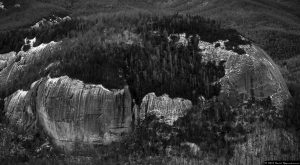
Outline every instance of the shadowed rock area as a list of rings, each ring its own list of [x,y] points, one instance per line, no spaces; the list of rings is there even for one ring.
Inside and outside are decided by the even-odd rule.
[[[18,91],[6,99],[5,109],[7,117],[14,123],[22,127],[35,120],[28,121],[24,116],[31,116],[35,118],[46,133],[51,137],[55,144],[67,150],[73,150],[76,145],[83,146],[91,144],[108,144],[114,141],[118,141],[122,134],[130,131],[132,115],[131,112],[131,97],[128,88],[120,90],[111,90],[106,89],[101,85],[84,84],[83,82],[77,80],[73,80],[65,76],[58,78],[44,78],[32,84],[31,88],[28,92]]]

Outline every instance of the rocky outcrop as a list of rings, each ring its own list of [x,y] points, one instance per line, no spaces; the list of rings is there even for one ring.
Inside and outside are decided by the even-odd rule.
[[[108,90],[101,85],[85,84],[81,81],[72,79],[66,76],[56,78],[43,78],[33,83],[29,91],[25,91],[19,90],[5,99],[5,105],[4,109],[11,124],[18,126],[21,129],[28,131],[36,130],[38,128],[42,128],[45,133],[53,140],[56,145],[67,150],[73,150],[79,146],[86,146],[98,144],[109,144],[114,141],[119,141],[123,135],[131,131],[134,118],[133,119],[132,99],[127,85],[122,90]],[[140,107],[140,111],[135,117],[144,120],[146,116],[155,115],[165,123],[171,125],[180,117],[184,116],[192,106],[192,102],[188,100],[177,98],[172,99],[167,95],[157,97],[153,92],[145,96]]]
[[[183,117],[192,106],[192,102],[190,100],[186,100],[181,98],[176,98],[172,99],[167,95],[166,94],[162,96],[158,97],[153,93],[148,93],[143,99],[141,105],[140,118],[143,120],[147,116],[151,115],[155,115],[156,117],[161,118],[161,121],[169,125],[173,125],[173,124],[179,117]]]
[[[54,15],[49,18],[47,19],[44,18],[32,26],[30,27],[33,29],[39,29],[44,27],[48,27],[51,26],[56,25],[63,22],[69,21],[72,19],[70,18],[72,17],[68,16],[61,18],[57,16]]]
[[[39,67],[37,63],[41,63],[47,59],[54,55],[54,53],[53,53],[56,48],[60,49],[60,42],[51,42],[47,44],[42,44],[36,47],[33,47],[26,52],[22,51],[21,51],[17,53],[13,52],[5,54],[0,55],[0,94],[6,96],[16,91],[16,89],[15,89],[20,82],[20,77],[30,74],[35,76],[32,77],[36,77],[39,73],[41,68],[35,69],[35,72],[29,71],[32,67],[33,68]],[[31,83],[36,80],[36,79],[30,82]]]
[[[5,105],[6,112],[5,114],[6,116],[9,120],[10,124],[17,126],[19,129],[24,130],[29,130],[34,131],[35,129],[36,119],[31,109],[30,108],[26,108],[25,104],[26,100],[26,96],[28,93],[27,91],[19,90],[13,94],[5,99]]]
[[[11,63],[11,59],[14,59],[16,56],[16,52],[9,52],[11,53],[0,54],[0,72],[6,67],[7,67],[8,64]]]
[[[18,91],[6,99],[5,107],[6,115],[12,123],[16,123],[18,126],[23,127],[25,123],[33,125],[33,121],[37,121],[38,125],[48,134],[54,142],[58,146],[68,150],[73,150],[79,146],[83,146],[97,144],[108,144],[114,141],[118,141],[123,134],[129,132],[131,128],[132,113],[131,112],[131,97],[127,86],[121,90],[109,90],[100,85],[85,84],[81,81],[71,79],[66,76],[58,78],[44,78],[32,84],[31,88],[28,92],[22,91]],[[30,119],[28,116],[35,117]]]
[[[269,56],[260,48],[254,45],[240,45],[239,47],[245,51],[245,54],[240,54],[226,49],[226,41],[218,41],[214,43],[202,42],[199,43],[199,47],[202,51],[201,53],[203,62],[214,61],[218,64],[219,62],[224,61],[225,63],[225,76],[218,81],[221,85],[222,89],[221,93],[226,94],[233,90],[244,96],[244,99],[249,99],[252,97],[259,100],[264,99],[270,97],[274,106],[282,108],[285,102],[290,95],[284,79],[281,73],[279,68]]]
[[[6,116],[9,118],[11,123],[16,125],[23,129],[29,129],[36,128],[37,124],[49,135],[58,146],[71,150],[77,148],[78,144],[108,144],[113,141],[118,141],[122,135],[130,131],[134,115],[138,119],[144,119],[148,116],[153,114],[159,118],[161,122],[171,125],[179,118],[185,115],[192,106],[192,102],[188,100],[177,98],[172,99],[167,95],[158,97],[153,93],[148,94],[143,98],[140,107],[133,116],[132,111],[132,101],[128,87],[121,90],[109,90],[100,85],[84,84],[82,81],[74,80],[65,76],[57,78],[43,78],[33,83],[29,91],[24,91],[20,90],[6,98],[5,105]],[[226,41],[219,41],[214,43],[200,42],[199,46],[202,62],[214,61],[220,65],[224,60],[225,70],[225,76],[215,82],[221,84],[221,94],[225,95],[234,90],[248,99],[252,97],[256,99],[262,99],[270,97],[275,106],[282,107],[289,93],[283,78],[277,66],[265,52],[254,45],[246,45],[240,46],[246,53],[240,54],[226,49]],[[34,67],[37,62],[45,60],[53,55],[53,49],[60,48],[60,43],[52,42],[48,44],[43,44],[37,47],[33,47],[27,52],[12,53],[9,55],[1,56],[0,61],[2,60],[0,72],[0,93],[4,92],[9,93],[16,91],[16,84],[21,80],[20,76],[28,73],[28,68]],[[50,72],[51,68],[59,66],[62,62],[54,58],[51,62],[45,62],[43,66],[39,65],[33,74],[38,74],[42,70]],[[186,35],[179,35],[178,46],[185,46],[189,39]],[[122,36],[126,39],[132,35],[126,33]]]

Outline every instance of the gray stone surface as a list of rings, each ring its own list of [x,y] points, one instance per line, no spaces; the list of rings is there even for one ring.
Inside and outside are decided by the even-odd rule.
[[[31,48],[27,52],[21,51],[17,53],[13,52],[5,54],[1,54],[0,57],[0,93],[3,94],[3,93],[8,94],[15,92],[16,90],[15,88],[19,82],[21,76],[29,74],[39,75],[39,72],[44,68],[40,68],[35,64],[41,62],[42,62],[48,58],[53,55],[53,52],[55,48],[59,48],[60,46],[60,42],[51,42],[47,44],[42,44],[36,47]],[[33,67],[37,67],[36,72],[33,73],[29,73],[28,70]]]
[[[22,91],[18,91],[6,99],[5,107],[6,115],[12,123],[16,123],[17,125],[22,127],[26,123],[30,123],[33,125],[32,121],[37,121],[38,125],[51,137],[55,144],[67,150],[73,150],[77,144],[81,146],[99,144],[108,144],[114,141],[118,141],[123,133],[128,133],[131,129],[131,122],[132,118],[131,107],[131,97],[127,86],[121,90],[117,90],[111,91],[100,85],[85,84],[81,81],[71,79],[66,76],[57,78],[44,78],[32,84],[31,88],[28,92]],[[29,114],[36,119],[27,120],[24,116],[30,116]]]
[[[189,100],[184,99],[180,98],[176,98],[172,99],[167,95],[166,94],[159,97],[156,96],[155,93],[148,93],[143,99],[141,104],[140,117],[142,120],[148,115],[154,115],[158,117],[158,118],[162,118],[161,121],[164,122],[169,125],[173,125],[173,124],[179,117],[183,117],[187,112],[188,109],[192,108],[192,102]]]
[[[256,45],[240,45],[239,47],[247,53],[242,54],[238,54],[225,48],[224,43],[229,41],[218,41],[214,43],[202,42],[199,43],[199,47],[202,51],[203,62],[214,61],[218,63],[221,61],[225,61],[225,76],[218,81],[221,85],[221,93],[227,95],[229,91],[236,90],[240,94],[242,94],[246,97],[243,99],[248,99],[252,97],[259,100],[264,99],[270,97],[274,106],[281,109],[286,101],[290,95],[287,86],[278,66],[275,63],[269,56],[269,55]],[[215,47],[216,44],[220,44],[222,46]]]

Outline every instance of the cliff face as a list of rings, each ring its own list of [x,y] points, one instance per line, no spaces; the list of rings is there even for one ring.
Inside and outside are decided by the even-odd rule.
[[[85,146],[97,144],[109,144],[114,141],[119,141],[123,134],[130,133],[132,126],[133,115],[132,106],[132,99],[127,85],[121,90],[109,90],[100,85],[85,84],[81,81],[71,79],[66,76],[57,78],[43,78],[33,83],[29,91],[25,91],[19,90],[5,99],[5,108],[6,116],[9,120],[11,124],[16,125],[21,129],[28,131],[34,131],[38,127],[43,129],[51,138],[57,146],[72,151],[79,146]],[[155,115],[163,122],[170,125],[180,117],[184,116],[188,109],[192,108],[192,102],[188,100],[177,98],[172,99],[167,95],[157,97],[153,92],[145,96],[140,107],[140,111],[135,114],[137,118],[144,120],[146,116]]]
[[[32,84],[31,89],[27,92],[19,91],[10,96],[6,100],[5,106],[6,116],[14,123],[18,123],[19,126],[23,127],[25,123],[30,123],[34,125],[32,121],[37,121],[41,127],[53,140],[57,145],[68,150],[73,150],[76,145],[103,144],[108,144],[119,139],[123,133],[129,132],[131,128],[132,113],[131,112],[131,97],[128,88],[111,91],[106,89],[101,85],[89,85],[77,80],[73,80],[65,76],[58,78],[44,78]],[[31,116],[36,119],[29,120],[23,116]]]
[[[27,91],[19,90],[13,94],[5,99],[5,106],[6,112],[5,114],[6,116],[9,120],[10,124],[14,125],[21,129],[30,130],[34,130],[36,118],[32,111],[28,106],[28,109],[25,105],[26,100],[26,96],[28,93]]]
[[[192,102],[189,100],[184,99],[180,98],[176,98],[172,99],[167,95],[166,94],[162,96],[158,97],[153,93],[148,93],[143,99],[141,105],[140,117],[142,120],[146,118],[145,117],[150,115],[154,115],[161,119],[161,121],[169,125],[173,125],[173,123],[180,117],[184,117],[182,116],[186,115],[188,109],[192,108]]]
[[[226,94],[231,91],[235,90],[240,94],[244,95],[244,99],[248,99],[252,97],[259,100],[264,98],[270,97],[274,106],[278,108],[282,108],[285,102],[290,95],[284,79],[278,67],[270,57],[260,48],[254,45],[244,45],[238,46],[246,52],[243,54],[239,54],[232,51],[227,50],[225,45],[227,41],[218,41],[214,43],[202,42],[199,43],[199,47],[202,51],[203,58],[203,62],[214,61],[218,63],[224,60],[225,70],[225,76],[218,81],[221,85],[222,90],[221,93]]]
[[[37,64],[42,62],[48,58],[52,55],[53,55],[54,48],[56,48],[60,46],[60,42],[51,42],[47,44],[42,44],[36,47],[31,48],[27,52],[21,51],[17,53],[13,52],[5,54],[0,55],[0,94],[4,96],[13,92],[17,90],[15,90],[20,80],[20,77],[24,76],[24,74],[31,74],[35,76],[39,75],[40,69],[43,69],[41,68],[35,69],[34,73],[28,70],[34,67],[38,67]]]
[[[11,53],[0,54],[0,71],[2,71],[10,62],[11,64],[10,60],[14,58],[16,56],[16,52],[9,52]]]
[[[57,145],[72,151],[79,144],[108,144],[113,141],[118,141],[123,133],[130,132],[132,121],[134,116],[143,120],[147,116],[154,114],[165,123],[171,125],[180,117],[184,116],[188,110],[192,107],[191,101],[178,98],[172,99],[167,95],[158,97],[153,93],[148,94],[143,98],[139,110],[133,116],[131,95],[127,87],[121,90],[109,90],[100,85],[84,84],[82,81],[74,80],[65,76],[57,78],[43,78],[33,83],[29,91],[24,91],[20,90],[6,98],[5,105],[6,116],[9,118],[11,123],[16,125],[23,129],[30,129],[35,128],[38,124],[53,140]],[[226,49],[226,41],[218,41],[213,43],[199,41],[199,54],[201,54],[201,62],[206,63],[209,61],[221,64],[224,60],[225,70],[225,76],[215,81],[221,84],[221,94],[225,95],[234,90],[245,96],[245,99],[252,97],[259,99],[270,97],[276,107],[281,107],[286,99],[289,95],[286,85],[278,68],[269,56],[261,49],[253,45],[247,45],[239,46],[246,52],[242,55]],[[59,66],[61,61],[54,63],[47,63],[46,56],[51,56],[54,48],[61,47],[60,43],[51,42],[51,43],[32,48],[26,52],[13,53],[0,56],[0,89],[0,93],[10,93],[14,92],[21,76],[28,73],[38,75],[42,71],[50,71],[55,66]],[[186,46],[190,41],[186,35],[179,35],[178,46]],[[45,64],[36,66],[35,64],[45,60]],[[33,73],[27,71],[31,68],[37,66]],[[140,86],[144,88],[145,83]],[[20,81],[26,81],[24,78]],[[176,85],[180,88],[183,86]]]

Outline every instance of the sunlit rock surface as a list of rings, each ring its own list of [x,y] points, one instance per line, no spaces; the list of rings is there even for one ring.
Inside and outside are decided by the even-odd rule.
[[[29,107],[28,110],[25,106],[26,99],[26,95],[29,93],[27,91],[19,90],[13,94],[5,99],[5,107],[6,111],[5,116],[8,118],[11,125],[14,125],[21,129],[30,130],[36,129],[35,128],[35,119],[36,119],[31,109]]]
[[[27,36],[24,40],[24,44],[21,48],[22,51],[26,51],[26,48],[30,49],[30,48],[34,47],[33,46],[36,42],[36,37],[35,37],[31,39],[28,39]]]
[[[187,46],[195,36],[199,41],[198,46],[199,50],[198,52],[202,57],[202,61],[204,64],[210,62],[216,65],[224,65],[225,69],[225,76],[215,82],[221,84],[221,94],[228,95],[230,92],[235,91],[246,100],[253,98],[257,100],[261,100],[270,97],[274,106],[281,109],[290,95],[284,79],[279,68],[269,56],[259,47],[253,44],[233,46],[232,48],[227,47],[228,40],[220,40],[213,43],[203,41],[199,35],[191,36],[193,35],[188,36],[184,33],[180,34],[171,34],[168,38],[169,42],[175,42],[179,46]],[[246,40],[244,37],[240,36],[242,40]],[[239,51],[232,51],[237,50]]]
[[[202,59],[204,63],[209,61],[218,63],[224,60],[225,64],[225,76],[220,79],[219,81],[222,87],[222,93],[225,94],[229,93],[229,91],[234,90],[241,94],[244,94],[246,100],[250,98],[250,97],[254,97],[256,99],[262,99],[270,97],[275,107],[281,108],[286,100],[290,95],[287,87],[283,77],[278,67],[268,55],[260,48],[254,45],[245,45],[239,46],[247,53],[243,54],[239,54],[230,50],[226,50],[226,46],[223,44],[228,41],[218,41],[214,43],[210,43],[201,41],[198,46],[202,51],[203,58]]]
[[[127,86],[121,90],[109,90],[100,85],[85,84],[81,81],[71,79],[66,76],[58,78],[44,78],[32,84],[31,88],[28,92],[22,91],[18,91],[6,99],[5,110],[11,122],[19,123],[21,125],[28,122],[27,120],[23,120],[22,116],[28,116],[27,113],[33,113],[40,127],[51,137],[55,144],[67,150],[73,150],[80,146],[99,144],[108,144],[114,141],[118,141],[124,133],[128,133],[131,129],[131,122],[132,118],[131,109],[131,97]]]
[[[63,18],[53,15],[54,16],[50,16],[52,17],[48,19],[43,18],[43,19],[39,21],[35,24],[32,26],[30,27],[33,29],[38,29],[44,27],[56,25],[63,22],[68,21],[72,20],[71,19],[71,17],[69,16],[63,17]]]
[[[0,72],[9,64],[7,63],[11,63],[10,60],[14,58],[16,56],[16,52],[9,52],[11,53],[0,54]]]
[[[42,44],[36,47],[33,47],[27,51],[26,52],[22,51],[18,52],[17,54],[14,52],[9,53],[0,55],[0,92],[1,94],[6,93],[12,93],[16,91],[15,89],[14,89],[20,80],[20,77],[29,72],[28,69],[29,69],[33,67],[38,67],[36,63],[41,62],[52,56],[55,48],[60,48],[60,46],[61,42],[51,42],[47,44]],[[38,75],[40,71],[38,68],[34,73],[30,73],[33,74]]]
[[[149,93],[144,97],[142,101],[141,106],[140,116],[142,120],[146,118],[145,117],[150,115],[154,115],[161,119],[161,121],[169,125],[173,125],[173,124],[179,117],[183,117],[192,106],[192,102],[190,100],[186,100],[181,98],[176,98],[172,99],[167,95],[166,94],[162,96],[158,97],[153,93]]]

